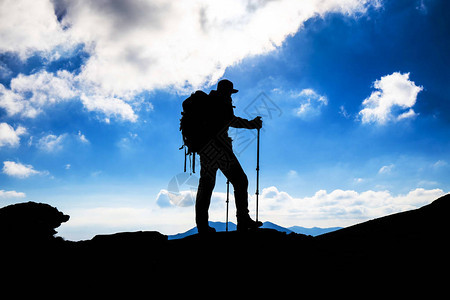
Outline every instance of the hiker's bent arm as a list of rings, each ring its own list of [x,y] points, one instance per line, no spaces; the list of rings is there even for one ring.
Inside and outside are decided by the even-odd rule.
[[[256,129],[261,128],[262,126],[262,122],[261,117],[256,117],[255,119],[251,120],[249,120],[234,116],[234,117],[231,122],[230,126],[236,128]]]

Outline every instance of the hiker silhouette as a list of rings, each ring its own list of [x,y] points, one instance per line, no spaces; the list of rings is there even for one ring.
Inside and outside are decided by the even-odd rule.
[[[260,129],[262,125],[261,116],[251,120],[244,119],[234,115],[231,95],[238,92],[231,81],[225,79],[218,82],[216,90],[213,90],[207,95],[199,90],[183,103],[184,112],[181,122],[181,126],[185,142],[191,152],[197,152],[200,156],[200,163],[201,167],[195,207],[197,228],[199,233],[210,233],[216,230],[208,225],[208,212],[212,194],[215,184],[217,171],[219,168],[233,186],[237,213],[237,230],[241,231],[260,227],[263,223],[250,219],[248,205],[248,179],[232,149],[232,140],[228,135],[228,127],[252,129]],[[186,127],[188,116],[187,110],[195,105],[195,101],[201,103],[196,111],[195,119],[199,125],[191,127],[191,137],[185,138],[185,133],[189,131]],[[189,145],[189,139],[196,141]],[[200,99],[194,101],[194,97]]]

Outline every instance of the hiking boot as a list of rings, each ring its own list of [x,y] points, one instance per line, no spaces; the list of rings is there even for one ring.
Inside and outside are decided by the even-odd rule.
[[[260,227],[264,224],[263,223],[259,221],[254,221],[250,217],[239,220],[238,218],[237,231],[245,231],[259,228]]]
[[[204,226],[198,227],[197,225],[198,233],[202,235],[215,233],[217,231],[212,227],[208,226]]]

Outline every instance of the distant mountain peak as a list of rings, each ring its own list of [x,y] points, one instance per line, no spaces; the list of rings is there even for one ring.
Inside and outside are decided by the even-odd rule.
[[[315,236],[330,232],[341,229],[343,227],[318,228],[320,227],[307,228],[299,226],[293,226],[288,228],[281,226],[269,221],[265,221],[261,228],[268,229],[272,229],[289,234],[294,233]],[[168,235],[169,239],[180,239],[192,235],[199,233],[197,229],[198,228],[194,227],[184,232],[172,235]],[[213,227],[218,232],[222,232],[226,231],[226,223],[218,221],[209,221],[209,226]],[[235,223],[231,222],[228,222],[228,231],[236,231],[237,227]]]

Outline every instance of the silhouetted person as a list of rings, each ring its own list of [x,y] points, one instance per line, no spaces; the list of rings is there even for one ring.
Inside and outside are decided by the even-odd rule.
[[[234,116],[231,94],[239,92],[233,86],[232,82],[228,80],[221,80],[217,85],[217,90],[210,91],[207,108],[208,128],[208,141],[204,147],[199,151],[201,168],[200,177],[195,206],[197,226],[199,233],[204,233],[215,232],[214,228],[208,226],[208,211],[212,194],[215,184],[217,170],[220,169],[233,186],[237,213],[237,229],[241,231],[260,227],[263,223],[252,220],[249,215],[248,204],[248,179],[241,166],[232,149],[232,141],[228,134],[228,127],[254,129],[258,129],[262,127],[262,122],[261,117],[257,117],[251,121]]]

